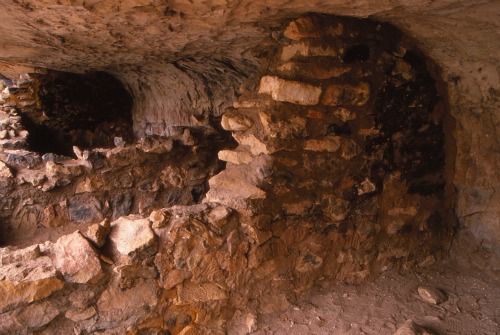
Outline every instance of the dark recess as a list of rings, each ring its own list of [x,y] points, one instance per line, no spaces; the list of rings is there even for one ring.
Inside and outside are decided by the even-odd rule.
[[[29,133],[28,144],[30,150],[42,153],[52,153],[69,156],[74,156],[72,147],[77,146],[83,149],[98,147],[112,147],[114,137],[121,137],[128,142],[133,139],[131,110],[133,101],[131,96],[118,79],[105,72],[93,72],[82,74],[54,71],[50,71],[45,75],[38,75],[36,79],[39,106],[36,110],[26,111],[21,110],[22,120],[24,126]]]

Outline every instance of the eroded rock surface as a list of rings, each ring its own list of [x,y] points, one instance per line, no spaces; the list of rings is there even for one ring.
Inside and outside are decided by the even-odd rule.
[[[132,116],[135,135],[142,138],[136,145],[113,137],[114,149],[73,150],[77,161],[51,154],[42,156],[26,151],[26,134],[14,109],[32,104],[26,86],[11,84],[13,100],[3,105],[1,137],[1,214],[9,233],[33,231],[35,226],[68,228],[68,219],[79,225],[97,223],[105,217],[114,220],[109,236],[96,225],[86,232],[96,249],[79,232],[62,236],[54,246],[48,243],[3,257],[0,288],[5,299],[1,308],[2,331],[16,333],[26,328],[59,327],[81,333],[121,333],[223,334],[232,318],[231,328],[246,333],[256,329],[256,317],[248,308],[270,313],[289,309],[294,296],[305,292],[321,278],[357,283],[388,269],[430,265],[446,249],[456,226],[452,216],[453,183],[459,193],[456,214],[480,238],[496,242],[497,131],[496,105],[498,82],[495,54],[466,50],[469,33],[492,17],[497,4],[467,2],[431,3],[424,9],[418,4],[359,2],[354,10],[351,3],[254,2],[250,4],[166,3],[145,1],[77,2],[71,5],[31,1],[7,3],[0,15],[5,47],[0,52],[0,71],[14,78],[19,71],[34,73],[39,70],[14,67],[14,62],[69,71],[107,70],[126,84],[135,98]],[[408,38],[386,24],[316,14],[290,21],[282,19],[307,10],[383,18],[404,25],[446,72],[440,76],[449,88],[451,113],[457,118],[457,162],[453,171],[454,147],[445,89],[439,87],[437,71]],[[210,189],[203,204],[189,207],[168,205],[201,203],[208,178],[220,170],[210,139],[221,149],[217,157],[226,162],[226,169],[209,180]],[[222,127],[232,132],[238,148],[219,146],[218,118],[223,112]],[[481,51],[497,44],[474,34]],[[34,323],[22,317],[26,310],[40,316]],[[447,57],[458,53],[462,59],[450,63]],[[90,261],[79,264],[75,259],[82,256]],[[409,331],[419,331],[414,324],[406,325]],[[23,32],[7,34],[20,25]],[[31,44],[19,44],[20,35]],[[481,177],[467,166],[483,171]]]

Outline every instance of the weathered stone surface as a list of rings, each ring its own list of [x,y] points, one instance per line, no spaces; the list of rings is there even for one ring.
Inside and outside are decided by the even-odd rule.
[[[283,33],[286,38],[294,40],[299,40],[303,38],[320,37],[322,33],[321,24],[314,18],[308,17],[304,17],[293,21],[291,21],[285,29]]]
[[[253,154],[251,155],[257,156],[263,154],[267,154],[271,153],[272,150],[264,143],[258,139],[257,138],[254,134],[246,135],[240,135],[236,134],[233,136],[239,144],[243,146],[248,148],[248,150]]]
[[[324,139],[314,140],[307,140],[304,145],[304,149],[310,151],[316,151],[335,152],[340,148],[341,144],[341,138],[339,137],[325,137]]]
[[[87,223],[99,221],[103,219],[101,202],[94,197],[74,197],[69,201],[68,210],[70,220],[82,223]]]
[[[68,297],[68,301],[70,302],[71,306],[77,310],[81,311],[86,309],[90,306],[92,301],[94,300],[95,294],[93,291],[89,290],[75,290],[70,293]]]
[[[15,317],[15,311],[11,311],[11,312],[4,313],[0,313],[0,334],[18,334],[20,335],[24,333],[22,332],[26,332],[26,327],[19,323]]]
[[[209,192],[206,195],[206,200],[212,202],[219,202],[231,207],[235,207],[235,204],[242,200],[263,199],[266,197],[266,193],[261,189],[247,179],[245,175],[243,175],[237,171],[231,170],[225,170],[220,173],[209,180],[210,188]]]
[[[22,265],[15,263],[2,266],[0,272],[0,295],[3,299],[0,299],[0,313],[47,297],[53,293],[60,290],[64,287],[64,282],[58,278],[56,270],[53,266],[50,258],[44,256],[32,260],[24,261]]]
[[[158,302],[158,297],[157,295],[158,287],[155,282],[156,281],[139,279],[132,288],[123,290],[112,284],[102,293],[96,305],[100,317],[98,323],[98,327],[111,328],[118,326],[127,326],[135,323],[136,320],[147,315],[150,309],[154,307]]]
[[[228,112],[230,113],[226,113],[222,116],[221,123],[223,129],[231,131],[243,131],[249,129],[253,124],[252,120],[246,117],[236,113],[234,113]]]
[[[133,196],[131,194],[125,193],[119,193],[121,194],[117,194],[112,200],[111,203],[111,207],[113,211],[112,220],[114,220],[122,216],[124,216],[130,214],[133,200]]]
[[[242,224],[242,227],[245,233],[252,241],[258,245],[261,245],[267,241],[272,237],[272,232],[267,230],[263,230],[248,224]]]
[[[5,265],[24,261],[33,260],[41,256],[40,249],[39,245],[33,245],[23,249],[15,249],[8,247],[4,248],[0,248],[0,265]]]
[[[73,321],[74,322],[80,322],[88,319],[92,317],[97,314],[96,307],[92,306],[82,311],[74,310],[69,310],[65,313],[65,317]]]
[[[299,257],[299,258],[295,267],[295,268],[298,272],[303,273],[311,272],[311,271],[319,269],[323,264],[323,258],[312,253],[307,253]]]
[[[168,290],[171,289],[180,284],[185,280],[191,277],[191,273],[189,271],[177,269],[173,269],[163,276],[160,282],[160,284],[163,288]]]
[[[440,304],[446,301],[447,297],[445,293],[439,289],[434,287],[426,286],[419,286],[417,290],[421,298],[427,302],[435,305]]]
[[[144,152],[161,154],[163,153],[170,152],[173,148],[173,140],[169,138],[147,137],[140,140],[140,147]]]
[[[436,333],[426,329],[425,328],[418,325],[412,320],[408,320],[393,334],[396,335],[436,335]]]
[[[341,149],[341,157],[347,160],[349,160],[355,157],[361,153],[361,149],[358,144],[354,141],[349,139],[350,140],[345,140],[342,142]]]
[[[322,64],[315,62],[303,63],[305,62],[287,62],[276,69],[281,73],[315,80],[322,80],[340,77],[342,75],[352,70],[350,66],[337,66]]]
[[[33,329],[37,329],[50,323],[54,318],[60,314],[59,310],[49,301],[45,301],[40,303],[34,303],[26,307],[16,314],[15,317],[19,323],[28,328]]]
[[[279,101],[289,102],[302,105],[315,105],[318,103],[321,92],[321,88],[316,86],[296,81],[289,81],[273,76],[263,76],[260,82],[259,93],[264,94],[270,94],[274,100]]]
[[[258,327],[257,317],[254,312],[243,311],[237,310],[231,319],[228,324],[228,334],[239,334],[246,335],[257,331]]]
[[[205,202],[217,202],[232,208],[238,208],[245,207],[248,200],[264,199],[267,193],[258,187],[268,174],[272,160],[266,155],[257,156],[249,165],[240,165],[235,168],[226,169],[209,180],[210,190],[207,192]]]
[[[274,138],[284,139],[299,138],[307,136],[306,124],[307,126],[307,121],[305,118],[297,116],[291,116],[284,120],[273,120],[272,116],[264,112],[260,112],[259,115],[260,120],[266,134],[267,135]]]
[[[169,221],[171,217],[171,213],[167,211],[163,210],[152,211],[149,217],[150,222],[151,221],[153,229],[157,229],[165,227]]]
[[[105,181],[100,178],[95,178],[89,179],[91,178],[85,178],[83,181],[77,184],[75,192],[75,194],[96,192],[97,191],[103,186],[104,182]]]
[[[358,195],[360,195],[373,192],[376,190],[376,186],[367,178],[365,178],[365,179],[360,185],[358,188]]]
[[[68,164],[63,164],[65,165],[58,164],[53,161],[48,161],[46,164],[46,175],[48,179],[42,188],[46,191],[50,190],[57,186],[64,186],[69,184],[73,181],[75,177],[80,176],[84,172],[84,168],[82,165]]]
[[[10,169],[4,162],[0,161],[0,179],[6,179],[14,177]]]
[[[370,85],[367,83],[361,83],[356,86],[348,85],[340,85],[334,84],[327,87],[323,96],[322,101],[323,104],[331,106],[346,105],[352,105],[359,106],[363,105],[367,103],[370,97]]]
[[[207,216],[208,220],[214,227],[217,231],[218,233],[222,233],[222,232],[224,228],[229,222],[232,211],[231,209],[224,206],[218,206],[210,210],[210,211]]]
[[[188,303],[207,302],[211,301],[224,300],[228,299],[228,295],[227,291],[220,286],[215,283],[195,283],[189,282],[178,286],[177,292],[179,301],[182,303]]]
[[[299,57],[333,57],[337,56],[338,52],[332,45],[324,43],[317,44],[313,44],[310,42],[300,42],[289,45],[282,47],[281,60],[285,62]]]
[[[252,155],[249,153],[245,151],[229,150],[221,150],[223,151],[219,151],[218,156],[220,160],[228,162],[235,164],[249,164],[253,159]]]
[[[108,219],[104,219],[103,221],[97,224],[94,224],[88,227],[83,233],[84,236],[92,242],[95,246],[100,247],[104,246],[108,235],[111,230],[110,223]]]
[[[152,246],[155,241],[155,236],[150,226],[151,224],[149,220],[134,216],[130,216],[126,217],[122,217],[111,223],[111,232],[109,236],[110,239],[114,244],[119,252],[124,255],[129,255],[138,253]]]
[[[55,256],[55,265],[64,276],[66,281],[73,283],[94,283],[103,276],[100,262],[97,254],[89,243],[79,231],[72,234],[63,236],[57,240],[53,247],[53,249]]]

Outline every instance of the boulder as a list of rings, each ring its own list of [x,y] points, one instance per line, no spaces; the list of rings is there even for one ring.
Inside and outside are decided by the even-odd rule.
[[[0,313],[16,308],[47,297],[53,293],[60,290],[64,287],[64,281],[58,278],[57,272],[52,263],[49,257],[44,256],[30,260],[25,260],[21,262],[0,266],[0,298]]]
[[[73,283],[96,283],[103,275],[100,262],[98,255],[87,240],[83,236],[78,230],[74,233],[63,236],[57,240],[53,247],[53,251],[55,255],[55,265],[64,276],[66,281]]]
[[[305,83],[296,81],[285,80],[275,76],[263,76],[260,82],[259,93],[264,94],[270,94],[275,101],[279,101],[288,102],[301,105],[316,105],[319,101],[320,96],[322,91],[320,87]]]
[[[110,239],[114,244],[119,253],[123,255],[129,255],[136,254],[152,246],[155,242],[155,237],[149,219],[137,217],[138,216],[133,216],[122,217],[111,223],[111,232],[109,236]]]

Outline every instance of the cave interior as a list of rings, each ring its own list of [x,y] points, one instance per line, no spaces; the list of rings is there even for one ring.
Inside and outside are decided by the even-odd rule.
[[[493,19],[500,8],[496,1],[462,1],[371,4],[360,0],[351,5],[335,1],[305,4],[298,1],[242,2],[125,1],[7,1],[0,13],[0,242],[0,334],[359,334],[495,334],[499,326],[500,197],[495,190],[500,185],[499,92],[500,29]]]

